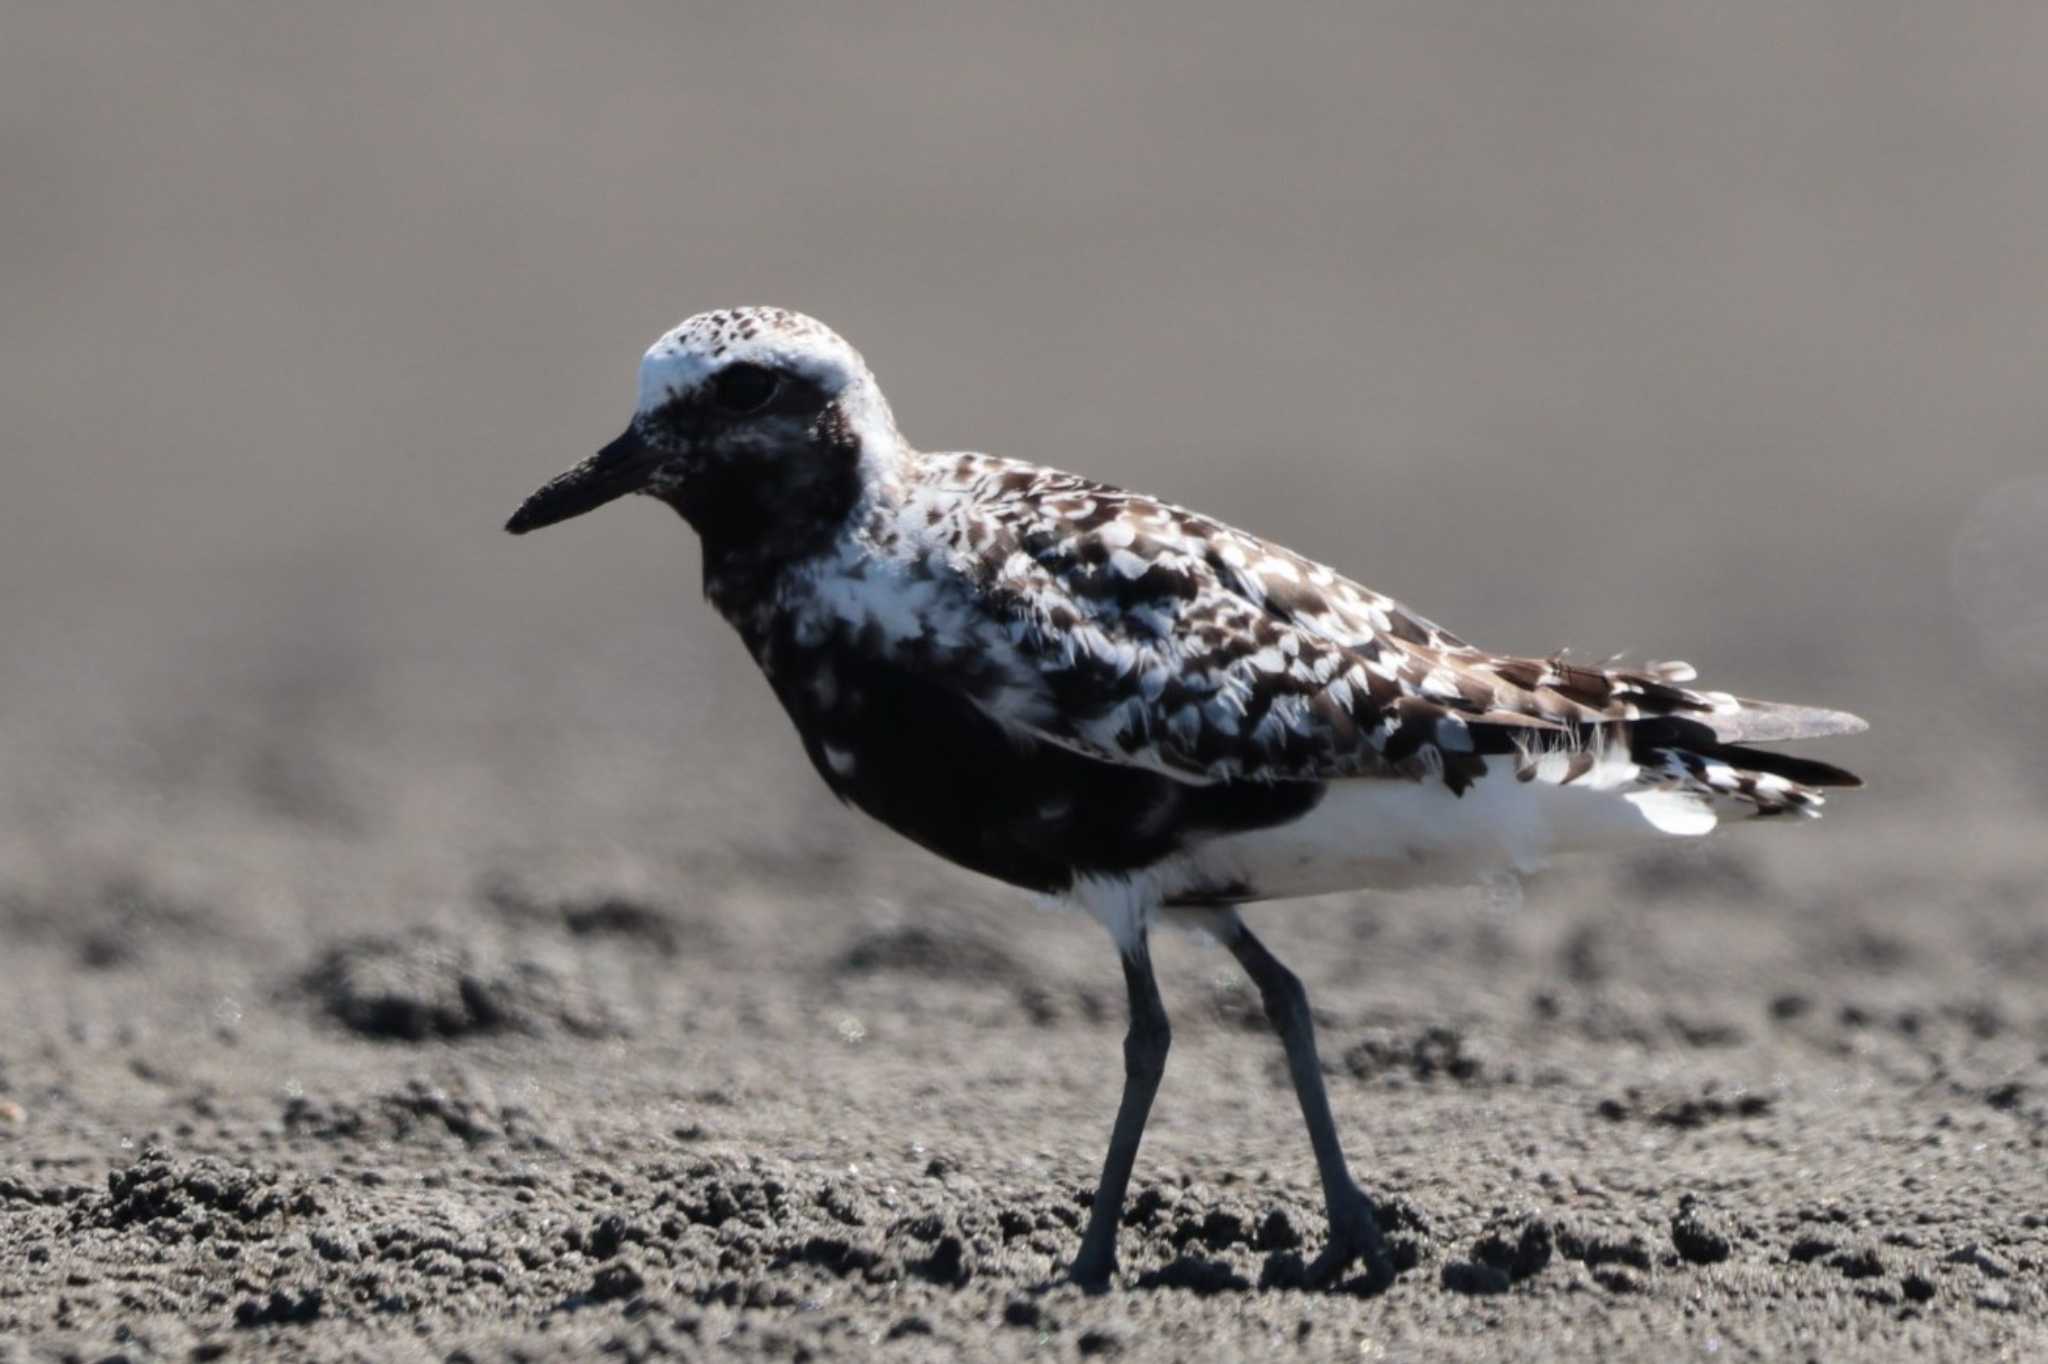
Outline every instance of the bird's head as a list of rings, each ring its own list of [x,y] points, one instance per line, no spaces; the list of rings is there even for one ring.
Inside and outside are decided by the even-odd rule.
[[[724,537],[773,536],[776,530],[845,514],[874,463],[892,457],[900,444],[886,401],[859,353],[822,323],[788,310],[752,306],[697,314],[658,339],[641,360],[636,411],[624,434],[529,496],[506,525],[516,535],[583,514],[628,493],[644,492],[667,500],[704,533]]]

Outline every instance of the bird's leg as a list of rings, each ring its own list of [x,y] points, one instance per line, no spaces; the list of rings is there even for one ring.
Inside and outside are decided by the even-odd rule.
[[[1128,1184],[1149,1111],[1161,1079],[1171,1041],[1170,1024],[1157,986],[1146,940],[1142,932],[1135,943],[1121,955],[1129,999],[1130,1021],[1124,1044],[1125,1083],[1110,1142],[1079,1252],[1070,1270],[1071,1279],[1087,1289],[1106,1289],[1116,1266],[1116,1238]]]
[[[1354,1261],[1362,1261],[1370,1277],[1384,1284],[1392,1272],[1372,1205],[1349,1172],[1328,1102],[1314,1036],[1314,1026],[1304,985],[1233,914],[1218,934],[1259,989],[1266,1015],[1283,1043],[1291,1078],[1305,1119],[1320,1174],[1330,1226],[1330,1243],[1308,1268],[1309,1282],[1319,1285],[1331,1283]]]

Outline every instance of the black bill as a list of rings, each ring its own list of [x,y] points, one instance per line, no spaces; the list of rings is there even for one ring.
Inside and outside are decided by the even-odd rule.
[[[654,469],[668,457],[643,442],[634,426],[584,462],[554,478],[528,497],[505,525],[509,533],[520,534],[575,517],[644,487]]]

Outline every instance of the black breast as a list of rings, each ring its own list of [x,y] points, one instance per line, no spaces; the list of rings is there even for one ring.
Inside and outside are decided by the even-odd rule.
[[[1297,818],[1314,806],[1324,792],[1320,783],[1225,783],[1197,787],[1142,769],[1114,765],[1007,733],[969,700],[962,685],[876,659],[844,642],[805,649],[782,640],[774,651],[770,678],[821,776],[839,796],[902,835],[957,864],[1021,887],[1052,894],[1066,889],[1078,875],[1135,871],[1167,857],[1197,835],[1271,826]]]

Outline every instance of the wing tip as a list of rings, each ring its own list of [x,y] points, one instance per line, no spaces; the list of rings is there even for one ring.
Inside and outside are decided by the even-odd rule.
[[[1860,716],[1846,711],[1739,699],[1735,710],[1701,718],[1722,742],[1770,742],[1850,735],[1866,732],[1871,726]]]

